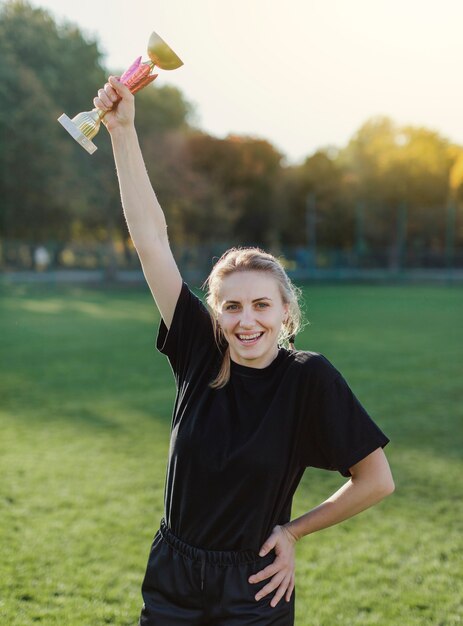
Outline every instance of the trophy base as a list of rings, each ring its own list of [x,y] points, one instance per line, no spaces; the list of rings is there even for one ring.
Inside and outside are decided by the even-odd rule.
[[[67,115],[63,113],[58,119],[58,121],[73,138],[90,154],[93,154],[97,150],[97,146],[80,131],[79,129]]]

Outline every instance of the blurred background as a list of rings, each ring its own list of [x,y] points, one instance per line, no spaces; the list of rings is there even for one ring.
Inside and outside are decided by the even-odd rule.
[[[21,280],[43,271],[54,280],[142,280],[138,260],[129,238],[121,207],[109,138],[103,126],[95,140],[99,150],[90,158],[56,122],[57,116],[91,109],[94,95],[110,73],[119,74],[140,54],[145,56],[150,31],[155,28],[184,60],[184,68],[162,73],[152,86],[137,94],[136,123],[149,174],[167,218],[171,243],[182,271],[196,281],[204,278],[214,258],[231,245],[260,245],[283,257],[288,270],[297,278],[424,278],[444,281],[461,279],[463,266],[463,133],[460,121],[461,85],[458,76],[462,45],[458,25],[463,8],[451,0],[431,9],[411,0],[398,11],[399,3],[336,2],[327,2],[323,8],[292,0],[282,12],[275,2],[234,3],[232,7],[213,2],[183,3],[113,3],[110,13],[97,4],[50,1],[41,3],[9,2],[0,3],[1,88],[0,109],[0,269],[5,280]]]
[[[171,245],[183,276],[197,292],[215,258],[231,245],[259,245],[278,255],[301,289],[306,325],[296,340],[296,348],[322,353],[341,371],[362,404],[391,441],[385,449],[396,485],[395,494],[357,516],[297,542],[296,626],[461,626],[463,619],[463,503],[458,477],[463,473],[463,349],[463,141],[461,76],[463,5],[460,1],[376,0],[235,0],[232,4],[216,0],[40,1],[0,3],[0,623],[10,626],[135,625],[141,606],[140,588],[150,545],[161,519],[175,385],[167,359],[154,349],[159,315],[144,279],[123,215],[108,133],[103,127],[93,141],[99,148],[91,157],[63,130],[56,118],[92,109],[93,98],[110,73],[121,74],[145,50],[152,29],[159,33],[186,63],[136,94],[136,125],[150,178],[165,213]],[[317,506],[346,482],[338,473],[307,468],[293,500],[292,519]]]

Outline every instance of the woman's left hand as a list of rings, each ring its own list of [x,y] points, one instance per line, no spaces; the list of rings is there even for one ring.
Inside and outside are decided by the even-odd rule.
[[[264,544],[259,552],[260,556],[264,556],[275,547],[276,558],[272,563],[259,572],[250,577],[248,580],[251,584],[259,582],[272,576],[272,578],[258,593],[254,599],[259,600],[276,589],[278,589],[271,601],[271,606],[275,607],[286,592],[286,600],[288,603],[295,585],[295,552],[294,548],[297,538],[286,526],[277,525],[273,529],[271,534]]]

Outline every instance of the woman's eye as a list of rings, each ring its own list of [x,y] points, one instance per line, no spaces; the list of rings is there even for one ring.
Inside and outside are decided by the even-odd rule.
[[[239,305],[235,304],[230,304],[225,306],[225,310],[228,311],[233,311],[238,309],[239,307]],[[256,304],[257,308],[266,308],[269,306],[268,303],[262,302]]]

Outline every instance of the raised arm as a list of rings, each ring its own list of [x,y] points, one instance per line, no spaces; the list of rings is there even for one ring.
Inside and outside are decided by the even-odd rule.
[[[121,83],[114,77],[110,77],[104,88],[98,91],[98,97],[94,98],[94,106],[108,112],[102,120],[110,133],[120,188],[122,204],[130,235],[139,256],[144,274],[154,299],[166,325],[169,329],[182,284],[182,279],[169,245],[165,216],[153,190],[145,167],[134,124],[135,111],[133,95],[126,86]],[[121,100],[113,110],[109,110],[120,98]]]

